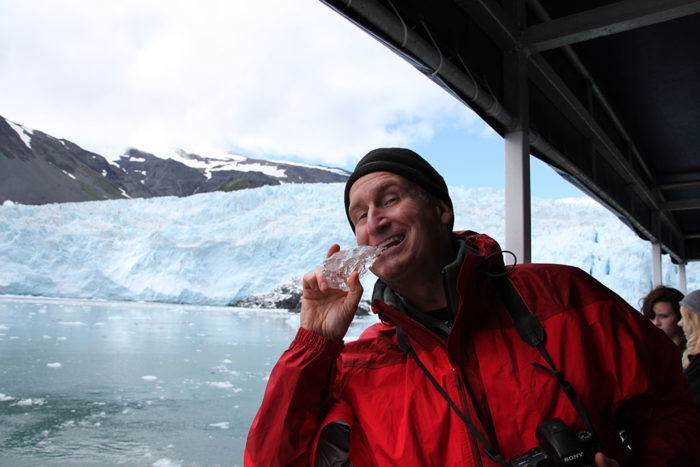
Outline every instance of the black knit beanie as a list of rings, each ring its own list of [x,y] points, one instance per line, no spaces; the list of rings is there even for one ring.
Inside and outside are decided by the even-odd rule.
[[[346,215],[354,232],[355,228],[349,214],[349,195],[352,185],[361,177],[370,173],[382,171],[389,172],[399,175],[420,186],[430,194],[435,196],[446,203],[453,212],[453,204],[448,192],[447,186],[442,176],[426,161],[414,151],[403,148],[380,148],[371,151],[360,160],[346,183],[344,197]]]

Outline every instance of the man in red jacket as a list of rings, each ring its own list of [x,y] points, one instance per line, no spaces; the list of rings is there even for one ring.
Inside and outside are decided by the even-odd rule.
[[[619,297],[579,269],[567,266],[526,264],[505,269],[498,244],[487,236],[470,232],[452,233],[453,205],[443,178],[422,158],[408,149],[385,148],[372,151],[361,160],[345,186],[346,213],[360,245],[378,246],[382,252],[371,268],[378,280],[374,290],[372,308],[382,321],[366,330],[356,342],[342,342],[363,293],[357,272],[350,275],[348,293],[328,286],[321,267],[304,276],[300,330],[273,370],[263,400],[249,433],[245,453],[245,465],[530,465],[544,456],[556,465],[639,466],[700,465],[700,425],[673,343]],[[340,250],[335,244],[328,250],[328,257]]]

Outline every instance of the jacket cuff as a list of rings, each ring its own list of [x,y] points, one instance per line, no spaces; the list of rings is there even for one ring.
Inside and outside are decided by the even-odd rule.
[[[337,357],[341,352],[344,346],[344,342],[341,340],[331,340],[306,329],[300,326],[290,348],[298,346],[306,348],[312,352],[321,354],[322,353],[330,354],[334,357]]]

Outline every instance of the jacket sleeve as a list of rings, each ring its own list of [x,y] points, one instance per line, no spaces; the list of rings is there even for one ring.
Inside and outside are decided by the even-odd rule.
[[[565,362],[559,366],[579,393],[585,396],[589,416],[594,419],[606,454],[625,465],[639,466],[700,466],[700,419],[695,412],[688,383],[682,371],[680,353],[671,340],[645,317],[596,280],[577,268],[556,265],[529,265],[521,268],[516,285],[542,321],[551,323],[546,337],[554,359],[560,358]],[[625,429],[633,452],[625,452],[618,438],[617,429]]]
[[[310,448],[316,436],[328,407],[337,366],[337,361],[344,344],[339,341],[331,341],[304,329],[300,328],[289,348],[282,355],[271,373],[260,408],[253,422],[247,438],[244,459],[245,466],[308,465],[311,457]]]
[[[633,449],[632,460],[633,465],[644,466],[700,466],[700,419],[695,412],[688,382],[682,372],[680,354],[675,345],[659,330],[649,323],[647,319],[634,311],[630,311],[631,328],[642,337],[642,348],[638,350],[639,363],[647,369],[647,389],[646,394],[627,399],[623,397],[617,411],[617,419],[629,432]]]

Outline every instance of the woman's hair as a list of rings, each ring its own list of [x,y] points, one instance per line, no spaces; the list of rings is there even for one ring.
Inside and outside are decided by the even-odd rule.
[[[700,353],[700,315],[681,305],[681,312],[684,323],[683,329],[687,339],[686,349],[684,350],[682,360],[684,368],[688,366],[690,362],[687,356],[698,354]]]
[[[684,295],[677,289],[660,285],[654,288],[644,297],[641,310],[643,315],[649,319],[655,319],[655,314],[653,310],[654,305],[659,302],[666,302],[670,303],[676,316],[676,322],[678,322],[681,318],[679,301],[683,299]]]

